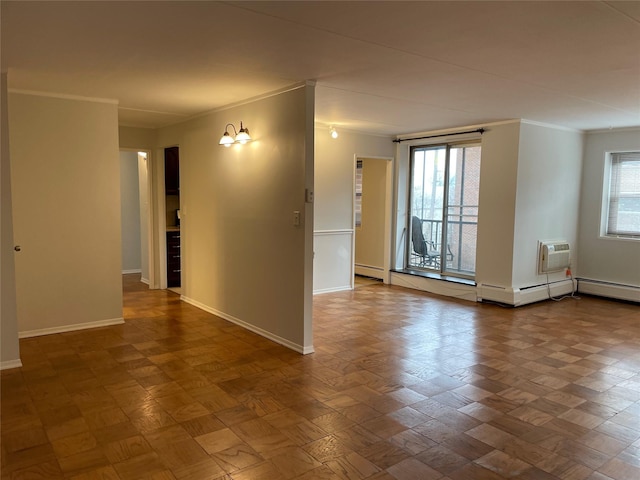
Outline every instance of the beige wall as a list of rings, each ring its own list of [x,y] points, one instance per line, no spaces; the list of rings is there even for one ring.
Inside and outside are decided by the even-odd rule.
[[[138,153],[131,151],[120,151],[120,172],[121,222],[122,269],[123,273],[130,273],[141,271],[141,233],[140,202],[140,189],[138,173]]]
[[[151,213],[150,206],[148,167],[149,161],[148,159],[149,155],[145,158],[137,153],[138,180],[139,182],[139,197],[138,201],[140,221],[140,246],[141,268],[141,279],[145,284],[150,284],[150,264],[149,260],[150,248],[150,228],[152,224],[150,216]]]
[[[0,237],[0,369],[17,367],[21,365],[19,356],[18,328],[15,283],[15,256],[13,235],[10,156],[7,99],[7,74],[2,72],[0,84],[0,105],[1,113],[0,126],[1,130],[0,137],[1,150],[0,161],[0,174],[1,220]]]
[[[24,336],[122,322],[121,252],[120,248],[120,187],[117,118],[117,104],[113,103],[9,93],[9,116],[15,241],[23,247],[16,257],[16,281],[19,330]]]
[[[135,127],[119,126],[118,130],[119,136],[119,144],[121,149],[148,150],[152,150],[156,145],[157,129],[139,128]]]
[[[293,90],[162,129],[158,133],[158,147],[178,145],[180,149],[181,185],[182,292],[185,300],[271,338],[298,351],[312,351],[311,320],[311,275],[313,212],[311,204],[305,203],[305,189],[313,189],[313,129],[313,86],[302,86]],[[228,122],[234,123],[238,129],[241,120],[255,140],[245,146],[222,147],[217,144]],[[293,225],[293,211],[301,211],[301,226]]]
[[[384,269],[385,211],[385,203],[387,160],[381,159],[362,158],[363,170],[362,220],[360,227],[356,227],[355,238],[355,257],[356,269],[360,265]]]

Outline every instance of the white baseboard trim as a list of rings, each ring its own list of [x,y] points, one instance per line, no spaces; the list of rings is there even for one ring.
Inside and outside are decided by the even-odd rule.
[[[275,342],[299,353],[304,354],[310,354],[315,352],[313,346],[303,346],[292,342],[288,340],[242,320],[238,318],[215,309],[183,295],[181,295],[181,300],[194,306],[202,310],[217,316]]]
[[[640,302],[640,287],[627,285],[616,284],[614,283],[580,278],[578,281],[578,292],[581,293],[629,301],[636,302]]]
[[[391,272],[391,284],[444,296],[475,302],[477,301],[477,297],[476,286],[453,282],[429,278],[417,275],[406,274],[398,272]]]
[[[323,289],[313,290],[313,295],[323,294],[328,293],[332,293],[344,291],[352,290],[352,286],[342,286],[340,287],[335,287]]]
[[[131,269],[129,270],[122,270],[122,274],[131,274],[140,273],[142,272],[141,269]]]
[[[19,332],[18,337],[21,338],[27,338],[46,335],[75,331],[96,328],[121,324],[123,324],[125,320],[121,317],[117,318],[97,321],[84,323],[60,326]]]
[[[365,276],[382,280],[384,279],[384,269],[381,267],[359,264],[354,264],[355,274]]]
[[[145,278],[142,278],[141,276],[141,283],[143,283],[147,285],[150,285],[150,283],[149,279]]]
[[[480,302],[485,301],[491,301],[500,303],[513,305],[514,297],[514,290],[510,287],[504,287],[480,283],[477,286],[477,300]]]
[[[547,284],[523,288],[505,287],[483,284],[477,285],[478,301],[491,301],[511,305],[515,307],[532,303],[549,299],[549,293],[555,298],[570,294],[577,289],[575,285],[570,278],[556,282],[551,282],[547,288]]]
[[[20,359],[15,359],[17,360],[11,360],[0,362],[0,371],[5,370],[22,367],[22,363]]]
[[[575,283],[571,279],[567,279],[556,282],[551,282],[548,287],[546,284],[526,288],[514,289],[515,294],[515,301],[514,306],[518,306],[537,302],[549,299],[550,297],[557,298],[561,297],[565,295],[569,295],[577,289]]]

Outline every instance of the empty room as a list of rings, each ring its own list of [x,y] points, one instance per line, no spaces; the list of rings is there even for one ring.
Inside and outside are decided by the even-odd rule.
[[[640,476],[640,2],[634,1],[337,1],[90,1],[1,1],[1,305],[1,479],[251,480],[266,479],[523,479],[632,480]]]

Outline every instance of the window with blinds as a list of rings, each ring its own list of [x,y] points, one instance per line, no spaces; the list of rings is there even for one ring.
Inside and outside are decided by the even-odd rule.
[[[640,238],[640,152],[620,152],[611,154],[610,177],[606,235],[623,236]]]

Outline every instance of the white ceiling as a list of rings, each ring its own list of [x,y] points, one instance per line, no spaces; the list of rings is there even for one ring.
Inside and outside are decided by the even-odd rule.
[[[316,80],[316,122],[375,134],[400,134],[516,118],[521,118],[584,130],[640,125],[640,1],[569,2],[551,1],[445,2],[358,1],[354,2],[248,1],[236,2],[184,1],[30,2],[1,0],[2,70],[8,72],[9,88],[119,100],[120,124],[156,128],[308,80]]]

